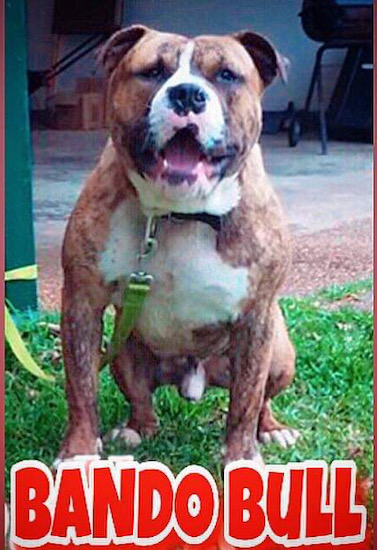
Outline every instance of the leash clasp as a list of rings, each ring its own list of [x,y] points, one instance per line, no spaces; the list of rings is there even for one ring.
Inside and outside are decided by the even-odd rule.
[[[157,219],[154,215],[147,218],[146,228],[144,238],[141,245],[140,250],[138,257],[139,265],[142,259],[143,260],[149,257],[155,253],[158,245],[157,240],[155,237],[157,229]]]
[[[152,283],[154,279],[152,275],[147,273],[143,271],[137,271],[131,273],[128,280],[128,285],[144,285],[149,288]]]

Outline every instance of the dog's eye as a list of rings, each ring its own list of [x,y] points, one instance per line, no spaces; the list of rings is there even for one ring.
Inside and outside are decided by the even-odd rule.
[[[217,73],[216,77],[218,81],[226,83],[233,83],[238,81],[239,77],[231,70],[227,68],[224,68]]]
[[[162,64],[158,64],[139,73],[139,75],[143,78],[150,80],[160,80],[164,78],[165,76],[165,72],[164,68]]]

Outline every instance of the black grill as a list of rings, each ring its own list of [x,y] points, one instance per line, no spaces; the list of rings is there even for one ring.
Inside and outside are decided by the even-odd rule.
[[[367,41],[372,39],[373,29],[373,0],[308,0],[304,0],[302,10],[300,14],[304,31],[311,39],[320,42],[326,42],[336,40],[358,40]]]

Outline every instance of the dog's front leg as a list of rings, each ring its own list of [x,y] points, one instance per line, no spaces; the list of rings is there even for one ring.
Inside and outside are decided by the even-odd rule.
[[[269,313],[254,315],[248,326],[235,335],[235,345],[231,360],[230,405],[227,419],[225,464],[240,459],[253,459],[256,463],[263,464],[257,442],[257,430],[260,411],[263,403],[265,388],[271,361],[272,351],[272,341],[273,327]]]
[[[64,361],[66,377],[66,389],[68,404],[68,425],[65,439],[59,457],[63,459],[77,455],[97,454],[101,449],[101,442],[98,436],[97,389],[97,377],[100,364],[100,352],[102,328],[102,315],[104,306],[102,292],[97,288],[95,293],[88,283],[85,272],[78,272],[65,273],[65,278],[62,299],[62,340]]]

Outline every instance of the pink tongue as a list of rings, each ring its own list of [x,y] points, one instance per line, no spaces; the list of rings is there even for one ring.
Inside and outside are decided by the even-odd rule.
[[[177,135],[169,143],[165,150],[165,158],[168,164],[168,169],[174,171],[184,173],[192,173],[200,159],[200,150],[194,139],[187,136]]]

